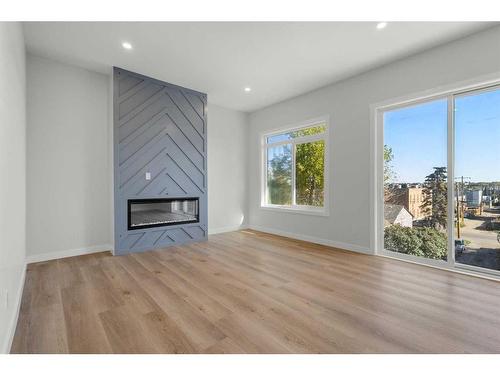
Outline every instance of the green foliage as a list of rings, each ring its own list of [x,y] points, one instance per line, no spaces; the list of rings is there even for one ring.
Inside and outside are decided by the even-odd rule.
[[[292,202],[291,175],[292,167],[292,160],[289,145],[283,146],[283,154],[273,156],[272,159],[268,160],[268,185],[269,203],[280,205],[290,205]]]
[[[447,238],[446,234],[440,231],[433,228],[425,227],[421,228],[411,228],[416,230],[419,236],[423,242],[422,249],[424,256],[429,258],[436,259],[446,259],[447,255]]]
[[[300,205],[319,206],[323,206],[324,174],[324,161],[325,141],[315,141],[317,142],[304,143],[296,145],[296,203]]]
[[[421,207],[427,218],[428,223],[430,226],[438,229],[446,227],[447,219],[447,182],[446,167],[434,167],[434,172],[428,175],[425,180],[423,192],[424,196],[424,200]]]
[[[300,137],[309,136],[322,133],[326,131],[326,126],[324,125],[317,125],[319,126],[315,126],[307,128],[294,131],[290,133],[289,134],[290,138],[296,138]]]
[[[403,227],[399,225],[392,225],[385,228],[384,233],[384,246],[386,250],[392,251],[399,252],[412,255],[423,256],[422,247],[423,241],[419,237],[416,231],[411,228],[407,227]]]
[[[387,145],[384,145],[384,150],[383,148],[384,156],[384,184],[388,183],[395,178],[395,173],[391,164],[394,158],[394,154],[393,153],[392,148]]]
[[[386,250],[434,259],[446,259],[447,255],[447,239],[445,234],[436,229],[428,227],[415,227],[411,228],[398,225],[392,225],[385,228],[384,235],[384,246]]]

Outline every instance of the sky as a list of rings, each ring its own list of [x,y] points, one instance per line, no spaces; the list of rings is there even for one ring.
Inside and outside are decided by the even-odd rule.
[[[442,166],[447,166],[447,99],[441,99],[384,113],[384,143],[392,148],[394,157],[392,165],[396,175],[394,182],[423,182],[428,174],[432,173],[433,167]],[[500,88],[498,90],[457,97],[455,101],[455,176],[466,176],[477,182],[500,181]]]

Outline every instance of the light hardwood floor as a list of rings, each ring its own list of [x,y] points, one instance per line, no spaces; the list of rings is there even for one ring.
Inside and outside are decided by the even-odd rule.
[[[118,257],[103,253],[32,264],[28,268],[19,321],[12,349],[12,353],[427,353],[470,352],[481,353],[500,352],[500,283],[379,257],[363,255],[252,231],[241,231],[210,236],[207,242]]]

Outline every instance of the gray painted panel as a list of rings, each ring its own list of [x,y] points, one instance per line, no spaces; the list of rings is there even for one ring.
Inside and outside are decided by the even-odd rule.
[[[141,90],[135,93],[131,96],[125,100],[120,100],[119,107],[120,114],[120,118],[124,117],[128,114],[140,107],[144,103],[157,94],[162,90],[162,86],[149,84],[147,85]]]
[[[115,167],[115,254],[122,254],[164,247],[171,245],[203,240],[207,238],[207,215],[206,108],[207,102],[205,94],[163,82],[118,68],[114,68],[114,145]],[[127,230],[127,201],[133,198],[199,197],[200,223],[132,230]],[[146,171],[151,173],[151,180],[145,180]]]
[[[118,90],[120,97],[124,96],[126,94],[132,89],[142,82],[145,81],[141,78],[130,75],[129,76],[123,77],[123,78],[118,84],[119,90]]]
[[[159,116],[166,115],[164,110],[165,106],[162,95],[160,94],[151,102],[149,106],[148,111],[143,111],[138,113],[126,121],[123,122],[122,121],[118,131],[120,142],[128,140],[126,138],[130,136],[133,137],[136,132],[140,132],[143,128],[148,126],[148,122],[153,121]]]

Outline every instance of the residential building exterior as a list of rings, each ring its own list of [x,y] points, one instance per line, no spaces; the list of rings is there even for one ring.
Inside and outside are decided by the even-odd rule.
[[[425,213],[422,209],[422,205],[424,200],[423,188],[419,187],[409,187],[405,185],[401,185],[400,187],[396,187],[391,190],[390,198],[388,196],[387,202],[391,204],[403,206],[413,217],[414,221],[415,220],[425,219]]]
[[[391,225],[399,225],[403,227],[413,227],[413,218],[411,214],[402,205],[386,204],[384,208],[384,227]]]

